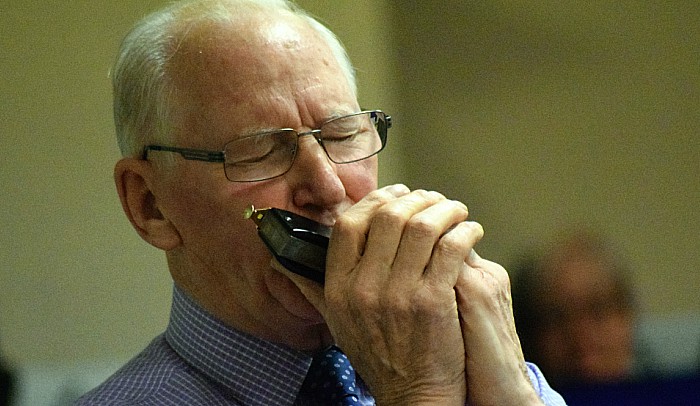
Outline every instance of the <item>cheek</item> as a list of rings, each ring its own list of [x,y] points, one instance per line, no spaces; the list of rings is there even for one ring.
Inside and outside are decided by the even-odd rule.
[[[231,240],[234,234],[238,236],[243,236],[249,234],[240,232],[247,226],[253,229],[253,225],[248,225],[241,216],[246,205],[236,202],[227,202],[214,198],[213,194],[209,195],[194,191],[188,194],[183,194],[179,200],[181,202],[180,209],[177,214],[176,225],[180,231],[185,245],[198,245],[204,242],[213,249]]]
[[[346,194],[354,203],[360,200],[366,195],[377,188],[377,161],[376,156],[369,159],[350,164],[337,165],[337,172],[346,190]]]
[[[258,236],[255,225],[251,220],[243,218],[243,210],[253,202],[243,197],[210,194],[206,195],[193,193],[182,197],[183,208],[178,226],[183,243],[180,254],[185,266],[189,271],[185,277],[192,283],[200,283],[205,280],[214,285],[228,286],[234,290],[246,287],[252,291],[258,286],[263,275],[260,270],[268,266],[271,257],[262,241]]]
[[[164,207],[164,214],[178,230],[183,241],[185,248],[195,250],[199,252],[224,248],[227,244],[231,244],[234,237],[238,239],[250,240],[249,235],[254,235],[254,224],[244,219],[242,215],[244,209],[252,203],[243,198],[245,193],[236,196],[235,189],[231,189],[231,183],[219,176],[203,173],[199,176],[189,176],[185,173],[180,177],[177,185],[169,185],[170,192]]]

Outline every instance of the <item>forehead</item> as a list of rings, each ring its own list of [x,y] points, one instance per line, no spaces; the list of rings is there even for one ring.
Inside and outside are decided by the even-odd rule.
[[[172,53],[168,67],[173,79],[180,85],[187,84],[186,80],[193,74],[221,75],[232,69],[238,74],[252,73],[261,68],[273,68],[274,64],[268,63],[270,58],[285,57],[292,57],[303,48],[307,51],[312,45],[316,45],[318,51],[320,45],[318,36],[304,21],[290,13],[276,11],[272,12],[253,12],[224,21],[213,20],[193,21],[184,21],[176,25]]]
[[[182,127],[190,129],[212,124],[218,117],[236,117],[236,125],[227,127],[234,133],[253,129],[291,105],[333,102],[332,93],[338,97],[349,95],[349,85],[327,43],[305,21],[289,13],[279,12],[251,14],[231,22],[210,22],[187,27],[169,64],[169,72],[175,88],[175,98],[180,117],[187,122],[177,123]]]

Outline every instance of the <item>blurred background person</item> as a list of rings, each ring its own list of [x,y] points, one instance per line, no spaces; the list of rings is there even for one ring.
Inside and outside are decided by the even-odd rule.
[[[514,271],[512,287],[516,325],[526,359],[537,363],[552,385],[566,399],[568,406],[629,405],[700,405],[700,375],[697,370],[681,371],[669,370],[661,360],[669,354],[680,350],[650,340],[649,332],[661,328],[678,329],[673,323],[645,325],[641,318],[641,309],[631,278],[633,270],[618,249],[611,242],[588,230],[579,230],[562,234],[543,251],[534,251],[523,258],[517,266],[510,268]],[[685,347],[679,340],[678,345]]]
[[[649,375],[653,367],[643,345],[635,341],[635,331],[637,316],[637,305],[625,263],[608,242],[590,232],[576,232],[559,239],[539,257],[531,256],[517,267],[513,283],[514,311],[524,353],[540,365],[553,385],[562,386],[582,383],[587,384],[627,381]]]
[[[6,366],[1,357],[0,358],[0,406],[7,406],[11,405],[12,400],[14,391],[14,376],[10,369]]]

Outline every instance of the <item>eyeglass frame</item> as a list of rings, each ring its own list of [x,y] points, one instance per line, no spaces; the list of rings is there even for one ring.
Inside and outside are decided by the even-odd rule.
[[[145,146],[142,155],[142,160],[147,160],[149,151],[172,152],[177,153],[181,155],[183,159],[224,164],[224,173],[227,179],[232,182],[241,183],[259,182],[282,176],[288,172],[292,167],[296,158],[298,147],[298,141],[302,136],[313,135],[315,139],[320,145],[326,156],[333,162],[337,164],[345,164],[362,161],[376,155],[386,147],[388,133],[388,129],[392,127],[392,117],[388,115],[381,110],[364,110],[362,111],[332,118],[322,123],[318,129],[302,132],[298,132],[291,128],[282,128],[249,135],[226,142],[222,151],[218,151],[197,149],[173,147],[153,144]],[[295,151],[290,164],[286,170],[279,174],[261,179],[249,180],[231,180],[228,175],[226,169],[226,159],[225,152],[227,144],[247,138],[270,134],[280,133],[278,132],[292,132],[296,134]],[[382,127],[383,131],[377,131],[381,144],[381,148],[368,156],[361,158],[343,162],[336,162],[329,154],[325,147],[323,139],[315,135],[320,134],[323,126],[331,122],[345,118],[369,113],[376,113],[387,124]]]

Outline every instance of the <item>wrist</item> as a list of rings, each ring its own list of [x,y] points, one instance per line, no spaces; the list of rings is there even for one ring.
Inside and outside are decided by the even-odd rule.
[[[536,391],[528,380],[528,384],[524,384],[517,390],[512,393],[511,402],[506,401],[503,403],[498,404],[518,406],[522,405],[533,406],[544,406],[544,403],[536,392]]]
[[[407,405],[416,406],[464,406],[466,402],[466,385],[462,387],[448,388],[441,388],[431,391],[425,391],[417,392],[408,390],[385,392],[374,395],[377,406],[403,406]]]
[[[465,397],[458,397],[428,396],[414,397],[408,396],[410,397],[405,397],[389,399],[379,399],[375,398],[376,406],[403,406],[407,405],[416,406],[464,406],[466,403]]]

